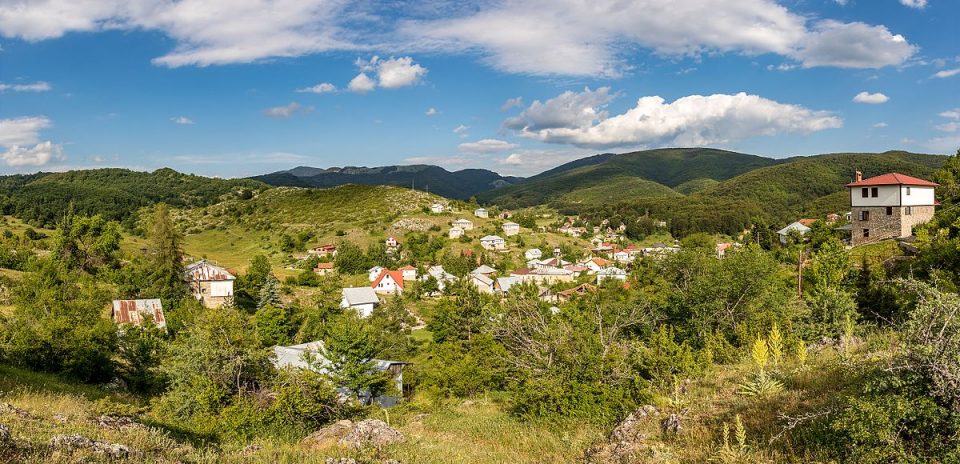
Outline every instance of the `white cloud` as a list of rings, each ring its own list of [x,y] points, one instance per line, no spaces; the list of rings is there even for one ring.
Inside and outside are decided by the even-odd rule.
[[[921,9],[925,8],[927,4],[927,0],[900,0],[900,3],[905,6],[918,9]]]
[[[508,111],[513,108],[518,107],[523,107],[523,98],[519,96],[517,97],[508,99],[501,105],[500,110],[502,112]]]
[[[39,81],[34,83],[24,84],[10,84],[0,83],[0,93],[8,91],[21,92],[45,92],[51,90],[51,86],[47,82]]]
[[[884,122],[880,122],[873,125],[874,128],[887,128],[888,126],[888,124]]]
[[[475,166],[476,159],[474,158],[461,156],[416,156],[403,159],[404,163],[416,164],[423,164],[436,165],[444,167],[450,166],[459,167],[468,165]]]
[[[190,125],[194,124],[194,121],[188,117],[184,116],[176,116],[178,117],[173,117],[169,119],[176,124],[183,125]]]
[[[892,34],[885,26],[873,26],[858,22],[852,23],[844,23],[830,20],[821,21],[799,42],[797,50],[788,54],[800,61],[804,67],[829,66],[844,68],[876,68],[903,63],[916,52],[917,48],[909,43],[903,36]]]
[[[348,90],[355,93],[366,93],[372,91],[376,86],[376,82],[365,73],[361,72],[348,83]]]
[[[153,60],[156,64],[170,67],[251,62],[270,57],[291,57],[332,50],[356,49],[340,21],[349,4],[338,0],[183,0],[177,2],[160,0],[46,0],[30,2],[6,2],[0,6],[0,34],[30,41],[57,38],[68,32],[88,32],[115,29],[131,30],[138,29],[161,31],[176,42],[172,51]]]
[[[440,111],[433,107],[430,107],[425,113],[426,116],[435,116],[440,114]]]
[[[523,149],[511,153],[506,157],[495,159],[495,163],[503,168],[502,174],[524,176],[536,174],[564,163],[585,157],[592,153],[585,153],[581,150],[569,149],[560,150],[540,149]]]
[[[484,139],[474,142],[461,143],[458,147],[460,151],[472,153],[495,153],[513,149],[517,147],[518,145],[505,141],[496,139]]]
[[[583,92],[566,91],[560,95],[544,102],[536,100],[518,116],[510,118],[505,121],[504,126],[513,130],[537,131],[570,127],[584,127],[599,119],[607,119],[606,105],[615,98],[610,92],[610,87],[601,87],[594,91],[586,87]]]
[[[947,78],[955,76],[960,74],[960,68],[954,68],[956,69],[943,70],[939,71],[931,76],[931,78]]]
[[[461,124],[455,128],[453,129],[453,133],[458,135],[459,137],[464,138],[469,136],[468,132],[469,128],[470,127],[465,125]]]
[[[960,120],[960,108],[950,110],[939,113],[939,116],[950,119],[956,119]]]
[[[61,145],[46,141],[35,145],[31,148],[15,145],[10,147],[4,152],[0,154],[0,158],[9,166],[17,167],[24,166],[42,166],[48,164],[50,161],[63,159],[62,149]]]
[[[679,4],[674,0],[591,0],[537,0],[469,3],[465,5],[401,2],[404,8],[387,9],[376,2],[337,0],[41,0],[0,2],[0,36],[35,41],[59,37],[69,32],[94,32],[112,29],[158,31],[173,41],[173,49],[153,60],[154,64],[171,67],[249,63],[277,57],[293,57],[330,51],[419,50],[452,53],[478,53],[496,69],[517,73],[602,76],[615,76],[629,70],[628,57],[639,47],[663,55],[680,56],[730,52],[751,55],[772,53],[801,60],[805,66],[874,67],[901,63],[915,51],[902,37],[890,34],[884,26],[811,20],[772,0],[686,0]],[[379,78],[382,87],[409,85],[421,78],[427,69],[398,57]],[[924,4],[924,0],[909,0],[914,5]]]
[[[377,56],[373,56],[369,60],[357,59],[355,63],[362,72],[350,82],[348,89],[358,93],[365,93],[371,91],[378,86],[383,88],[392,89],[413,85],[419,82],[428,71],[425,67],[415,63],[411,57],[406,57],[383,59]],[[370,75],[377,76],[375,81]]]
[[[567,92],[543,103],[536,101],[518,116],[504,122],[505,127],[514,130],[520,136],[544,142],[570,144],[580,147],[603,148],[629,146],[675,145],[680,146],[699,146],[722,143],[758,136],[768,136],[780,133],[807,133],[826,129],[842,127],[842,121],[831,113],[810,110],[801,106],[781,103],[754,95],[742,93],[732,95],[718,94],[706,96],[694,95],[681,98],[671,103],[658,96],[641,97],[636,106],[619,115],[608,116],[605,106],[611,98],[606,87],[595,91],[585,90],[580,93]]]
[[[0,158],[9,166],[42,166],[55,159],[63,159],[62,146],[48,141],[40,142],[40,131],[52,126],[51,121],[42,115],[33,117],[22,117],[10,119],[0,119],[0,144],[5,150],[0,154]]]
[[[286,105],[268,108],[263,111],[264,115],[275,118],[288,118],[298,113],[306,113],[314,110],[313,106],[304,107],[294,101]]]
[[[925,143],[926,147],[937,153],[952,154],[956,152],[960,147],[960,135],[956,136],[951,136],[934,138],[929,140]]]
[[[303,93],[311,93],[318,94],[331,93],[336,92],[337,88],[334,84],[323,82],[310,87],[296,89],[296,92]]]
[[[427,72],[426,68],[418,64],[414,63],[411,57],[401,57],[378,61],[377,71],[379,79],[379,85],[384,88],[397,88],[416,84]]]
[[[889,101],[889,97],[881,93],[871,93],[864,91],[857,94],[852,100],[853,102],[867,104],[881,104]]]
[[[430,20],[401,22],[401,32],[411,39],[411,47],[444,52],[479,52],[490,65],[506,72],[548,75],[618,76],[629,69],[628,54],[637,48],[651,49],[662,55],[680,56],[719,52],[731,52],[752,55],[773,53],[799,60],[805,67],[830,66],[865,68],[901,64],[916,51],[902,36],[891,34],[886,27],[833,21],[808,22],[806,17],[793,13],[774,0],[686,0],[680,5],[674,0],[598,0],[587,2],[576,0],[505,1],[464,15]]]

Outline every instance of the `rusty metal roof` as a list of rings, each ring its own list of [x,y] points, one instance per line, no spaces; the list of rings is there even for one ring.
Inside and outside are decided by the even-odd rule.
[[[133,300],[113,300],[113,318],[116,323],[121,324],[129,324],[140,326],[148,315],[152,318],[153,322],[157,327],[166,328],[165,318],[160,299],[135,299]]]
[[[224,268],[211,264],[204,259],[195,263],[188,265],[185,272],[187,280],[192,281],[223,281],[234,280],[237,278]]]

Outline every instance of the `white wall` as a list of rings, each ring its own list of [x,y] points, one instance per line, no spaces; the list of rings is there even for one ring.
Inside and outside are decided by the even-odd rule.
[[[906,191],[908,186],[901,186],[901,192],[902,204],[905,206],[929,206],[935,204],[935,189],[932,187],[926,187],[910,186],[910,195],[907,195]]]
[[[229,281],[214,281],[210,283],[210,297],[225,297],[233,295],[233,281],[227,280]]]
[[[898,185],[880,185],[882,186],[854,187],[851,188],[851,203],[853,207],[890,206],[900,206],[900,190]],[[869,196],[863,199],[861,191],[863,187],[868,189],[868,195],[872,195],[872,188],[878,188],[878,197]]]

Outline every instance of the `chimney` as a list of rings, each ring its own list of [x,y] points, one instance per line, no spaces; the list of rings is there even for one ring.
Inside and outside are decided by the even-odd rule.
[[[857,170],[855,173],[855,182],[859,182],[863,180],[863,174],[861,171]]]

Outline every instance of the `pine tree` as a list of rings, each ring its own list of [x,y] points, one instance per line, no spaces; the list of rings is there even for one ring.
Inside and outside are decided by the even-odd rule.
[[[277,278],[272,273],[267,275],[264,283],[260,290],[257,308],[259,310],[269,305],[279,308],[283,308],[280,289],[280,284]]]
[[[150,293],[166,300],[177,300],[186,296],[187,288],[184,282],[183,251],[181,245],[182,237],[175,227],[167,205],[160,202],[156,207],[148,227],[148,237],[150,244],[148,251],[149,255],[149,281],[152,285]]]

